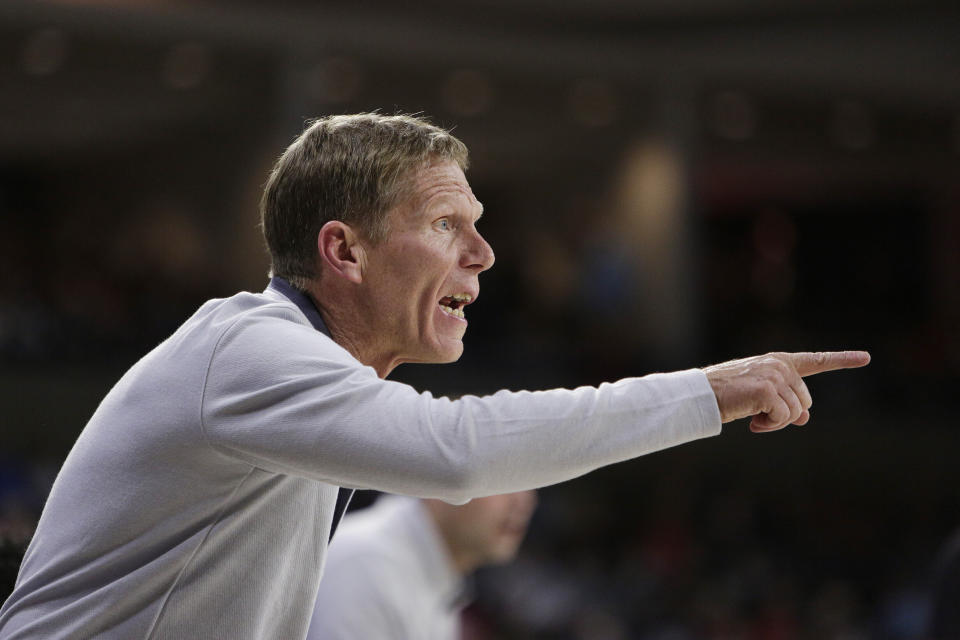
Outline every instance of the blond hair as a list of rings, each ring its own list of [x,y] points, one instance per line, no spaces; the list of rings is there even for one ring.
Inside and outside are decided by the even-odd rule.
[[[389,231],[387,214],[405,195],[417,172],[435,161],[454,161],[465,171],[468,165],[467,147],[448,131],[412,115],[382,115],[375,112],[347,115],[331,115],[313,120],[280,157],[269,176],[261,201],[261,227],[271,258],[271,275],[283,277],[302,290],[317,274],[317,236],[323,225],[330,220],[340,220],[356,228],[366,239],[375,244],[383,240]]]

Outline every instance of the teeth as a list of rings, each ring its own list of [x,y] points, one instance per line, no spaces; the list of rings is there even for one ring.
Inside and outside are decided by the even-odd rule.
[[[462,309],[454,309],[445,305],[440,304],[440,308],[445,312],[456,317],[465,318],[464,313]]]
[[[461,302],[470,302],[473,297],[465,293],[455,294],[456,295],[450,296],[455,300]]]

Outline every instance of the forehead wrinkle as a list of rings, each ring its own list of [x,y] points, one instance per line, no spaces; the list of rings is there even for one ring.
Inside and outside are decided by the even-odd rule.
[[[471,209],[479,210],[475,219],[479,219],[482,214],[483,206],[476,198],[462,171],[457,166],[455,171],[451,172],[452,166],[446,163],[439,163],[430,165],[418,173],[414,179],[414,186],[412,196],[408,201],[409,205],[413,211],[427,211],[436,199],[464,197]]]
[[[443,184],[438,184],[422,193],[421,206],[426,209],[431,207],[436,203],[441,203],[447,200],[455,200],[461,197],[465,198],[469,207],[474,210],[478,210],[477,219],[483,214],[483,205],[477,200],[469,186],[456,181],[450,181],[449,183]]]

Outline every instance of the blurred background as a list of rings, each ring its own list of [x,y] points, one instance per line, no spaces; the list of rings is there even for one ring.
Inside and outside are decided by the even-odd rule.
[[[101,397],[126,368],[173,331],[204,299],[265,287],[267,262],[257,226],[257,203],[268,169],[310,116],[375,109],[422,113],[450,128],[471,148],[470,182],[487,210],[480,227],[499,256],[471,310],[466,355],[455,366],[403,366],[392,376],[443,395],[588,384],[774,350],[870,349],[874,359],[868,370],[820,375],[809,382],[815,401],[811,424],[757,437],[735,422],[720,436],[605,469],[542,492],[540,507],[519,561],[481,574],[477,599],[467,612],[469,638],[643,639],[647,640],[921,638],[928,613],[930,576],[941,546],[960,524],[958,399],[960,354],[960,5],[920,0],[472,0],[416,3],[288,0],[177,2],[171,0],[26,2],[0,3],[0,408],[0,601],[6,596],[56,471]]]

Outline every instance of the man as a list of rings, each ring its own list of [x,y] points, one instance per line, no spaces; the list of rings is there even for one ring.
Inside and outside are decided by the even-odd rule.
[[[762,355],[699,370],[627,379],[595,388],[510,393],[448,401],[384,378],[402,362],[451,362],[462,354],[466,307],[479,296],[479,274],[493,265],[494,253],[474,227],[482,211],[465,178],[467,148],[449,133],[412,117],[365,114],[324,118],[312,124],[281,156],[265,188],[261,216],[274,276],[266,290],[207,302],[168,339],[133,366],[106,396],[79,437],[54,483],[11,596],[0,610],[0,638],[303,638],[319,585],[339,487],[360,487],[462,503],[474,497],[523,490],[567,480],[599,467],[720,432],[721,422],[754,415],[751,428],[760,432],[807,422],[811,400],[801,375],[867,364],[866,352]]]
[[[396,496],[384,496],[372,507],[346,517],[330,548],[307,640],[347,640],[356,638],[442,640],[454,640],[460,637],[459,611],[467,603],[468,575],[483,565],[504,563],[515,557],[536,503],[536,492],[525,491],[474,499],[465,505],[455,506],[436,500],[425,500]]]

